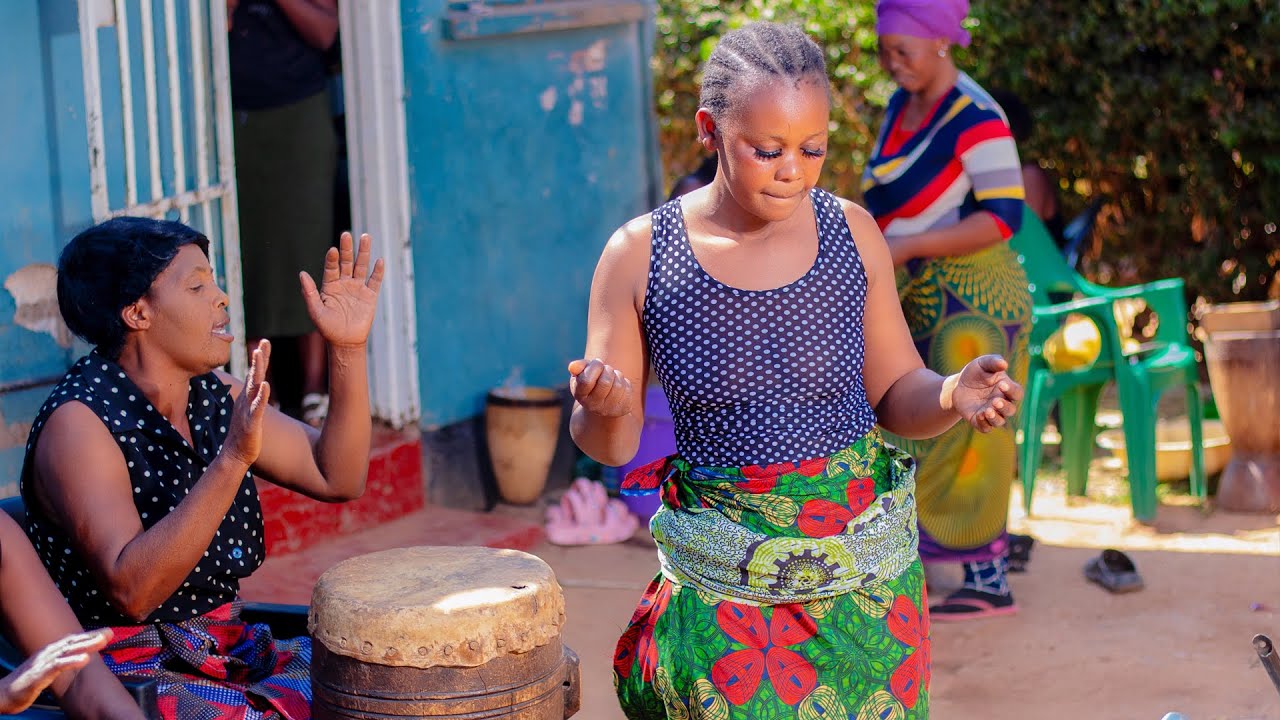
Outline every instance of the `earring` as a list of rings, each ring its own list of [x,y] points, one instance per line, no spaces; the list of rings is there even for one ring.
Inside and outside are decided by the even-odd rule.
[[[938,52],[938,56],[941,58],[945,58],[947,55],[947,51],[944,49],[939,49]]]

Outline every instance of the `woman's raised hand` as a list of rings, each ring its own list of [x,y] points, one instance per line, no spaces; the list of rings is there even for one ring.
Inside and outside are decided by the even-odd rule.
[[[339,248],[330,248],[326,254],[321,286],[317,287],[309,273],[301,272],[299,276],[308,313],[320,334],[332,347],[363,346],[366,342],[372,325],[377,298],[384,272],[384,261],[380,258],[373,263],[370,271],[370,251],[372,240],[368,234],[362,234],[358,249],[354,249],[352,235],[345,231],[340,238]]]
[[[261,443],[263,419],[269,401],[271,388],[265,377],[270,358],[271,346],[269,341],[263,339],[253,351],[249,372],[242,391],[233,404],[229,430],[221,452],[228,453],[231,458],[251,466],[256,461],[261,450]]]

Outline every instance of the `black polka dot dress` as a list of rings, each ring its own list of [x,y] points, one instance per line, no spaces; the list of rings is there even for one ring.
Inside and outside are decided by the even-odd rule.
[[[49,416],[63,404],[76,400],[90,408],[110,431],[128,467],[135,506],[144,529],[149,529],[177,507],[216,457],[227,435],[233,403],[227,386],[212,373],[191,380],[187,410],[194,447],[152,405],[118,365],[95,352],[75,363],[45,403],[31,428],[20,487],[28,510],[26,530],[41,560],[85,627],[132,625],[136,623],[116,610],[108,601],[68,537],[35,503],[31,483],[36,443]],[[146,619],[146,623],[178,623],[235,600],[241,580],[260,566],[265,556],[263,519],[252,473],[246,473],[234,501],[203,556],[179,588]],[[59,452],[75,453],[76,447],[58,448]]]
[[[815,211],[819,249],[815,263],[805,275],[785,287],[757,292],[723,285],[703,269],[692,251],[679,198],[666,204],[652,213],[652,257],[642,318],[652,362],[671,404],[679,454],[693,466],[734,467],[796,461],[826,456],[848,446],[873,429],[877,419],[868,402],[862,374],[864,356],[863,317],[868,280],[838,198],[815,188],[810,195]]]

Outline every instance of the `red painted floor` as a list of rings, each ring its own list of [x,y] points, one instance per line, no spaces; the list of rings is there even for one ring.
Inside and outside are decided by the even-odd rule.
[[[248,601],[309,604],[313,584],[325,570],[342,560],[385,549],[426,545],[483,546],[527,551],[542,541],[543,529],[528,513],[469,512],[432,506],[370,528],[318,541],[299,551],[286,554],[271,552],[261,568],[241,584],[241,596]]]

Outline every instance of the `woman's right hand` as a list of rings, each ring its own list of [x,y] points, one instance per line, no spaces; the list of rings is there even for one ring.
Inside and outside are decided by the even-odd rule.
[[[271,346],[269,341],[263,339],[254,350],[248,375],[243,390],[233,404],[230,428],[222,450],[229,458],[250,466],[257,460],[260,452],[263,418],[268,405],[271,388],[265,377],[270,358]]]
[[[625,375],[598,359],[579,359],[571,362],[567,368],[572,376],[572,392],[577,402],[589,413],[605,417],[624,417],[632,411],[632,384]]]
[[[17,714],[29,708],[43,691],[51,685],[62,673],[80,669],[90,662],[96,653],[108,644],[113,636],[110,628],[97,631],[70,635],[47,646],[28,659],[11,673],[0,679],[0,714]]]

